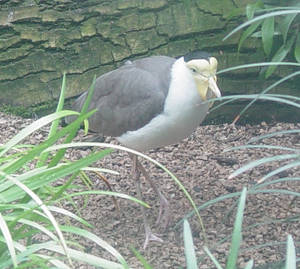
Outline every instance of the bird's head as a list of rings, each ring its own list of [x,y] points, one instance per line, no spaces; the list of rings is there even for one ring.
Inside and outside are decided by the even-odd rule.
[[[218,62],[217,62],[216,58],[212,57],[206,52],[192,52],[184,55],[184,60],[187,67],[190,71],[194,79],[200,96],[202,100],[206,100],[208,96],[213,97],[221,97],[221,93],[217,85],[217,79],[216,75],[217,67]],[[210,95],[207,91],[211,91]]]

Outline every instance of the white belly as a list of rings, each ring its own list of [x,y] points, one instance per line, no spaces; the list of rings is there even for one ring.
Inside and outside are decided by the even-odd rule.
[[[162,114],[156,117],[141,129],[134,131],[129,131],[117,138],[119,142],[128,147],[139,151],[143,151],[177,143],[183,139],[189,136],[196,129],[206,116],[208,109],[208,103],[200,105],[201,104],[196,105],[192,108],[187,111],[179,111],[176,115]],[[180,107],[177,109],[180,110]]]

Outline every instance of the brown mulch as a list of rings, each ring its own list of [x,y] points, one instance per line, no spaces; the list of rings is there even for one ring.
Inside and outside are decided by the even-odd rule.
[[[284,130],[300,129],[300,123],[281,123],[267,124],[263,122],[257,125],[233,126],[229,124],[200,126],[194,134],[177,145],[170,146],[148,152],[149,156],[166,166],[181,182],[188,191],[197,205],[201,206],[208,201],[224,195],[240,191],[245,186],[250,190],[264,175],[286,163],[274,162],[260,166],[233,179],[228,178],[231,173],[244,164],[254,160],[288,152],[264,149],[244,149],[225,152],[229,148],[246,144],[251,138],[268,133]],[[161,236],[165,243],[151,242],[145,252],[142,248],[144,241],[144,232],[141,211],[138,205],[125,199],[117,199],[121,211],[118,211],[111,197],[97,195],[75,200],[82,217],[95,226],[91,231],[109,243],[121,253],[132,268],[143,268],[129,249],[132,246],[139,250],[154,268],[177,268],[184,267],[185,263],[181,219],[193,209],[183,193],[173,180],[163,170],[146,161],[142,161],[169,201],[172,214],[169,226],[166,231],[161,231],[155,224],[159,206],[159,201],[147,182],[142,181],[143,198],[152,208],[147,210],[153,231]],[[300,199],[292,195],[262,192],[258,194],[248,194],[244,217],[242,251],[238,263],[243,266],[250,258],[254,259],[256,265],[280,260],[285,257],[285,245],[273,243],[286,241],[287,234],[291,234],[295,242],[300,240],[300,227],[299,218],[295,221],[280,221],[300,214]],[[235,202],[237,198],[226,199],[207,207],[200,211],[206,230],[209,247],[223,265],[230,247],[230,239],[220,244],[223,238],[231,234],[236,212]],[[115,191],[128,194],[137,197],[131,174],[131,161],[125,152],[115,151],[110,155],[98,162],[96,166],[117,171],[119,175],[104,174]],[[4,143],[32,121],[0,113],[0,143]],[[280,135],[257,142],[300,149],[300,133],[287,135]],[[204,239],[197,218],[192,216],[189,220],[191,225],[197,257],[203,256]],[[262,190],[284,189],[300,193],[300,181],[289,181],[265,186]],[[95,245],[83,241],[87,251],[105,258],[113,260],[112,256]],[[108,190],[107,185],[97,175],[90,173],[94,190]],[[287,177],[300,177],[299,168],[292,168],[272,177],[272,179]],[[77,149],[68,152],[68,158],[75,160],[87,155],[91,150]],[[47,136],[47,127],[30,137],[27,142],[36,144]],[[214,268],[206,255],[199,263],[199,268]],[[65,207],[77,214],[78,212],[72,205],[66,203]],[[85,189],[85,185],[78,179],[79,188]],[[107,137],[106,142],[117,143],[112,139]],[[94,268],[82,264],[79,268]],[[254,246],[267,244],[259,249]],[[255,223],[265,223],[256,227]],[[78,139],[82,138],[81,132]]]

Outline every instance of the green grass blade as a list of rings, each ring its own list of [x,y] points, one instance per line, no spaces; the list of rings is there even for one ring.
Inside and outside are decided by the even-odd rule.
[[[257,189],[271,184],[272,184],[273,180],[272,182],[267,182],[257,185],[253,186],[252,188],[248,190],[248,195],[256,194],[260,193],[288,195],[300,197],[300,193],[295,192],[287,190],[279,189]],[[225,200],[235,198],[241,195],[241,192],[233,192],[235,193],[231,193],[223,195],[222,195],[214,199],[208,201],[198,206],[198,210],[200,211],[205,209],[212,205]],[[178,229],[182,224],[185,219],[188,219],[194,216],[195,212],[191,211],[181,220],[177,222],[174,228],[174,229]],[[283,179],[278,179],[278,182],[291,181],[295,180],[296,181],[300,179],[298,178],[281,178]],[[277,183],[277,180],[274,180],[274,184]]]
[[[144,269],[153,269],[152,267],[141,254],[140,252],[135,249],[135,248],[131,246],[130,249],[136,257],[141,263],[142,264]]]
[[[198,269],[197,262],[196,253],[195,255],[195,250],[193,242],[193,238],[190,226],[188,221],[186,220],[184,220],[183,229],[184,245],[184,249],[186,261],[187,269]]]
[[[262,140],[266,138],[270,138],[278,135],[286,135],[291,134],[300,133],[300,129],[295,129],[291,130],[286,130],[275,132],[270,133],[256,137],[251,138],[248,143],[251,143],[256,142],[260,140]]]
[[[139,204],[147,208],[150,208],[150,206],[146,203],[134,197],[130,196],[126,194],[116,192],[106,191],[93,190],[89,191],[85,191],[68,194],[67,194],[63,197],[56,200],[59,201],[64,200],[64,199],[78,196],[91,195],[107,195],[116,197],[129,200]]]
[[[69,248],[68,251],[69,252],[72,259],[92,265],[98,267],[96,268],[111,269],[124,269],[124,266],[115,262],[112,262],[108,260],[86,253],[73,249]],[[48,250],[61,254],[63,254],[63,249],[59,246],[51,244],[53,245],[46,248],[44,249]]]
[[[300,32],[298,32],[298,33],[295,45],[294,52],[294,56],[298,63],[299,61],[300,63]]]
[[[47,207],[41,200],[32,190],[22,183],[17,180],[13,177],[8,175],[0,171],[0,175],[1,174],[11,181],[17,186],[29,195],[32,199],[43,211],[47,216],[51,222],[60,240],[61,245],[64,251],[64,253],[67,257],[70,264],[72,266],[72,262],[69,254],[67,250],[67,247],[66,242],[62,233],[54,217],[50,211]]]
[[[249,192],[249,193],[254,194],[262,193],[271,194],[275,194],[288,195],[298,197],[300,197],[300,193],[299,192],[291,191],[284,189],[260,189],[262,190],[258,189],[260,190],[250,191]]]
[[[292,14],[296,14],[300,13],[300,9],[294,9],[290,10],[282,10],[273,12],[258,16],[242,24],[237,27],[227,35],[223,38],[223,41],[227,39],[234,34],[243,28],[256,22],[262,20],[272,17],[277,16]]]
[[[285,151],[299,152],[299,150],[294,148],[285,147],[281,146],[276,146],[270,145],[261,144],[257,145],[244,145],[235,147],[227,148],[229,149],[224,149],[224,152],[233,151],[243,149],[270,149],[274,150],[273,149]]]
[[[46,251],[47,253],[51,252],[53,257],[55,253],[60,255],[64,255],[64,249],[54,241],[49,241],[45,243],[43,243],[30,245],[25,248],[22,245],[15,243],[16,248],[21,252],[17,254],[18,261],[26,261],[29,256],[33,255],[37,255],[41,251]],[[95,266],[98,268],[109,269],[125,269],[122,265],[105,259],[70,248],[68,248],[68,252],[73,260],[76,260],[88,264]],[[0,262],[0,268],[8,268],[11,263],[10,260],[5,260]],[[74,268],[76,267],[71,267]]]
[[[53,144],[60,138],[64,136],[77,126],[79,126],[82,121],[87,118],[94,113],[94,109],[93,111],[91,111],[86,114],[80,116],[73,122],[67,126],[63,128],[58,132],[47,140],[35,147],[31,150],[24,156],[18,159],[14,162],[8,166],[3,169],[3,171],[7,174],[13,173],[14,172],[19,169],[26,163],[33,160],[37,155],[38,157],[40,153]],[[6,145],[7,149],[11,148],[11,144],[16,144],[14,143],[18,142],[13,139],[13,142],[9,141]],[[55,115],[59,114],[59,116],[63,116],[65,115],[64,111],[58,113],[54,113]],[[31,125],[21,131],[16,137],[24,130],[31,126]],[[74,115],[74,112],[70,113],[67,115]],[[54,120],[52,117],[50,121]],[[49,116],[47,116],[43,118],[47,118]]]
[[[1,213],[0,214],[0,229],[5,239],[5,242],[7,246],[11,259],[12,262],[14,267],[16,268],[18,263],[17,260],[16,252],[14,247],[13,242],[12,236],[10,232],[6,222]]]
[[[256,3],[251,3],[247,4],[246,9],[246,15],[248,19],[248,20],[253,18],[255,13],[256,12],[262,9],[264,9],[264,3],[260,0],[258,1],[254,2]]]
[[[114,175],[120,175],[120,173],[116,171],[110,169],[95,167],[85,167],[80,170],[82,171],[90,171],[94,172],[96,171],[102,173],[106,173]]]
[[[266,182],[254,185],[248,192],[249,193],[250,193],[252,189],[253,190],[265,187],[269,185],[283,182],[294,181],[300,181],[300,177],[284,177],[282,178],[276,179]]]
[[[88,110],[89,105],[94,93],[95,88],[96,76],[94,76],[93,81],[88,91],[87,97],[84,103],[82,108],[81,113],[86,113]]]
[[[75,234],[83,237],[92,241],[104,249],[111,254],[122,264],[125,269],[128,269],[129,267],[122,255],[114,248],[111,246],[105,241],[96,235],[86,230],[81,229],[73,226],[72,227],[68,226],[60,226],[61,230],[65,232]]]
[[[290,27],[293,21],[297,15],[298,14],[291,14],[289,15],[285,15],[283,19],[279,25],[279,27],[281,30],[281,31],[283,38],[283,43],[286,43],[287,38]]]
[[[276,155],[276,156],[262,158],[251,162],[243,166],[232,173],[230,174],[228,178],[231,179],[237,176],[246,171],[254,168],[255,167],[269,162],[286,160],[291,159],[297,158],[300,155],[296,154],[284,154],[280,155]]]
[[[269,86],[260,93],[257,98],[254,99],[247,105],[245,107],[238,115],[240,118],[251,106],[259,97],[264,95],[266,93],[280,84],[286,81],[287,80],[291,79],[292,77],[300,75],[300,71],[299,71],[292,73],[277,81],[271,85]]]
[[[206,246],[204,246],[204,250],[206,253],[208,255],[215,265],[217,269],[223,269],[223,267],[221,266],[217,260]]]
[[[18,176],[17,179],[22,182],[23,181],[28,178],[30,178],[40,174],[41,173],[45,171],[46,167],[40,167],[35,169],[34,169],[24,173]],[[14,183],[10,181],[4,180],[0,185],[0,197],[2,196],[3,192],[12,186],[14,186]]]
[[[262,40],[264,51],[268,57],[271,53],[273,45],[274,27],[274,17],[270,17],[270,18],[265,19],[262,24]]]
[[[290,62],[262,62],[258,63],[255,63],[240,65],[227,68],[220,70],[217,73],[217,75],[228,72],[242,69],[249,68],[259,67],[272,66],[289,66],[300,67],[300,63]]]
[[[296,37],[294,34],[286,43],[281,46],[275,54],[272,59],[272,62],[281,62],[287,55],[290,51],[296,39]],[[268,67],[266,72],[265,75],[266,78],[270,77],[277,67],[278,66],[275,65]]]
[[[31,124],[22,130],[15,136],[5,144],[3,149],[0,153],[0,157],[4,155],[8,150],[15,146],[24,139],[31,134],[42,127],[48,124],[57,119],[67,116],[75,115],[79,115],[79,113],[74,111],[64,110],[64,111],[53,113],[44,117],[41,118],[35,121]]]
[[[37,222],[31,221],[32,220],[22,219],[18,219],[18,223],[24,224],[31,227],[35,228],[36,230],[41,232],[46,235],[54,241],[58,241],[58,239],[56,235],[52,233],[49,229],[46,228],[42,225]],[[12,217],[7,217],[7,220],[13,220],[16,218]]]
[[[28,177],[24,179],[24,175],[22,179],[26,186],[33,190],[37,189],[58,179],[63,177],[74,173],[83,167],[87,166],[96,161],[102,158],[112,151],[110,149],[106,149],[89,155],[81,159],[65,165],[62,165],[51,168],[45,169],[41,171],[33,176]],[[0,198],[3,202],[11,202],[20,198],[26,194],[20,194],[19,188],[16,186],[14,186],[9,189],[1,193]]]
[[[292,236],[290,235],[288,235],[287,242],[287,247],[286,258],[285,269],[296,269],[296,252],[295,247]]]
[[[247,189],[243,188],[240,199],[237,211],[233,232],[231,246],[226,266],[227,269],[235,269],[236,267],[237,260],[240,246],[242,239],[242,231],[243,215],[246,201]]]
[[[257,182],[261,183],[268,179],[269,178],[282,172],[286,170],[291,169],[295,167],[299,167],[300,165],[300,159],[294,162],[291,162],[285,165],[283,165],[267,174],[267,175],[264,176]],[[298,156],[300,157],[300,152]]]
[[[55,191],[53,192],[52,193],[51,201],[55,201],[60,197],[64,195],[64,191],[65,193],[69,188],[69,190],[71,189],[71,185],[77,177],[79,174],[80,176],[80,171],[76,171],[78,172],[73,173],[67,180],[64,184],[59,187],[55,188]],[[70,202],[72,203],[71,199]],[[47,185],[46,188],[48,187],[49,188]]]
[[[61,112],[64,106],[65,91],[66,85],[66,75],[64,72],[63,78],[60,95],[58,104],[56,110],[56,112]],[[51,125],[48,137],[50,137],[56,133],[59,125],[59,119],[55,120],[54,120]],[[37,166],[43,166],[45,163],[48,157],[48,153],[45,153],[41,155],[38,161]]]
[[[71,269],[71,268],[61,261],[57,259],[53,259],[53,257],[46,255],[41,254],[37,254],[35,255],[43,260],[47,261],[47,262],[52,264],[56,267],[52,268],[54,267],[48,268],[48,267],[44,269]]]
[[[261,24],[262,22],[260,21],[255,23],[254,23],[247,28],[242,34],[239,41],[238,48],[238,52],[240,51],[243,44],[245,40],[251,36]]]
[[[214,203],[220,202],[227,199],[234,198],[240,196],[241,193],[239,192],[234,192],[236,193],[231,193],[220,196],[214,199],[207,201],[196,208],[200,211],[210,206],[216,204]],[[195,212],[194,210],[185,215],[186,216],[181,220],[177,222],[174,228],[177,229],[180,225],[180,228],[184,220],[189,218],[193,216],[194,216]]]
[[[90,224],[85,220],[73,213],[63,208],[55,206],[48,206],[49,210],[52,212],[54,212],[68,217],[73,219],[90,228],[93,228],[93,225]],[[63,196],[62,198],[64,198]]]
[[[80,115],[86,114],[88,112],[88,108],[91,100],[92,99],[95,88],[95,85],[96,77],[94,77],[93,81],[89,90],[81,111]],[[53,158],[49,164],[49,168],[50,167],[57,165],[64,155],[66,150],[61,148]],[[78,130],[79,126],[78,127],[73,129],[70,133],[68,137],[65,139],[64,143],[70,143],[76,135]],[[88,121],[86,120],[84,120],[85,132],[86,134],[88,131]]]
[[[64,72],[63,79],[61,89],[58,105],[57,104],[56,112],[59,112],[63,110],[64,104],[65,95],[66,83],[66,75]],[[49,136],[50,136],[54,135],[57,131],[59,124],[59,119],[53,121],[49,132]]]

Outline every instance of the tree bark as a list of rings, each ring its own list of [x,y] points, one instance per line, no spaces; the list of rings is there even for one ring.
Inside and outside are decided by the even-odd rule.
[[[87,0],[83,1],[59,0],[14,0],[10,1],[0,0],[0,103],[15,106],[27,107],[57,100],[60,92],[61,83],[63,74],[67,73],[67,97],[75,96],[88,88],[94,76],[98,76],[117,67],[126,60],[153,55],[160,55],[179,56],[193,50],[205,50],[210,52],[219,60],[219,69],[249,62],[256,62],[262,60],[262,54],[256,47],[255,41],[248,42],[243,52],[237,55],[238,34],[222,42],[223,37],[239,23],[239,17],[229,17],[235,12],[244,14],[244,6],[252,0],[213,0],[209,1],[191,0]],[[248,93],[259,92],[263,84],[257,77],[258,70],[249,69],[220,76],[220,87],[225,94],[234,93]],[[294,90],[287,87],[287,91]]]

